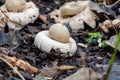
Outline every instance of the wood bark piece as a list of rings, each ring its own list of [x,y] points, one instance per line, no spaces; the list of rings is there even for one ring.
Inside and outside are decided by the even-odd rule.
[[[33,74],[38,72],[38,68],[32,66],[26,61],[19,59],[18,59],[15,57],[10,57],[6,55],[0,54],[0,55],[12,64],[13,66],[28,72],[30,73],[34,73]]]

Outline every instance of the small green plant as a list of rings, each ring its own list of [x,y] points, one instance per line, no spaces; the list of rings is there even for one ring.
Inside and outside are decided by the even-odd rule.
[[[104,48],[108,46],[106,43],[106,41],[102,41],[101,43],[101,47]]]
[[[96,32],[94,33],[88,33],[88,36],[90,36],[90,38],[98,38],[102,37],[101,33],[100,32]]]
[[[120,43],[120,33],[119,31],[118,36],[115,44],[115,48],[114,51],[110,60],[108,69],[106,75],[105,80],[108,80],[110,73],[111,70],[114,63],[115,58],[117,53],[118,47]]]
[[[87,41],[87,43],[91,44],[89,43],[93,43],[91,42],[95,40],[93,39],[98,39],[102,37],[102,34],[98,32],[94,32],[96,33],[88,33],[89,38],[85,41]]]

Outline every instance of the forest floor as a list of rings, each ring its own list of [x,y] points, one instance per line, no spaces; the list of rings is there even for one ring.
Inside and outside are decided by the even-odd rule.
[[[10,57],[10,60],[14,59],[12,58],[19,59],[25,61],[26,61],[32,66],[40,70],[36,73],[32,73],[31,71],[25,69],[25,71],[23,68],[17,69],[22,76],[27,80],[34,80],[37,75],[41,74],[44,76],[41,76],[47,78],[47,80],[62,80],[72,74],[79,70],[79,69],[83,67],[87,67],[91,68],[96,72],[101,74],[105,72],[105,66],[108,66],[109,62],[109,61],[114,50],[115,49],[109,46],[104,48],[98,46],[98,43],[96,43],[96,40],[91,43],[92,44],[88,44],[88,47],[80,47],[82,46],[77,45],[78,49],[77,50],[71,58],[70,56],[66,57],[60,56],[59,53],[53,50],[53,51],[50,52],[55,54],[50,54],[43,52],[37,48],[35,47],[34,42],[35,35],[39,32],[44,30],[48,30],[49,26],[54,23],[48,20],[49,21],[48,23],[44,23],[39,17],[34,23],[26,25],[25,27],[18,31],[16,31],[14,37],[9,42],[3,43],[5,42],[0,42],[1,46],[0,47],[0,53],[3,54],[3,58],[5,54],[6,55]],[[77,0],[32,0],[37,6],[39,9],[40,15],[44,15],[48,18],[50,17],[47,15],[55,9],[59,9],[65,2],[75,1]],[[90,37],[87,34],[91,32],[98,32],[102,34],[104,36],[101,38],[109,40],[111,36],[114,36],[119,30],[117,27],[116,31],[113,29],[109,30],[112,32],[108,33],[104,33],[101,29],[98,28],[94,29],[87,28],[83,30],[81,30],[77,33],[71,33],[71,37],[73,37],[78,45],[79,42],[80,43],[86,44],[86,39]],[[1,60],[0,63],[0,80],[21,80],[19,75],[4,61]],[[115,62],[117,66],[113,67],[117,70],[114,71],[113,69],[113,74],[110,80],[119,80],[120,72],[119,67],[120,69],[119,60],[119,52],[116,53],[118,53]],[[65,70],[56,69],[56,67],[59,68],[63,66],[63,64],[66,68]],[[0,36],[5,34],[1,32],[0,31]],[[85,60],[81,59],[83,58],[82,53],[84,56]],[[26,62],[22,62],[24,63],[23,65],[26,65]],[[23,64],[19,64],[18,68]],[[68,68],[70,68],[72,65],[72,69],[66,69]],[[37,80],[45,80],[43,79],[36,79]],[[6,36],[9,38],[11,37]]]

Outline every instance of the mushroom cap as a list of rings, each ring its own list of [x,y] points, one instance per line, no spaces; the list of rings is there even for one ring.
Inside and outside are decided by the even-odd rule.
[[[69,42],[69,40],[70,34],[68,30],[65,26],[66,25],[60,24],[62,23],[59,23],[52,25],[49,30],[49,37],[57,41],[65,43]]]
[[[70,53],[70,55],[74,55],[72,54],[77,50],[77,46],[75,41],[73,41],[75,40],[70,37],[68,43],[62,43],[54,40],[49,37],[49,31],[42,31],[40,32],[36,35],[34,42],[34,45],[41,50],[48,53],[53,49],[55,50],[59,49],[61,53]]]
[[[6,0],[6,1],[5,5],[9,12],[17,12],[22,11],[25,6],[26,2],[26,0]]]

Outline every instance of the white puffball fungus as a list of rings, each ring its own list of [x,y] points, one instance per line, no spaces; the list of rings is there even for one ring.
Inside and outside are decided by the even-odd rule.
[[[19,30],[20,29],[29,23],[33,23],[37,18],[39,15],[39,10],[33,2],[26,2],[25,6],[22,11],[18,12],[9,12],[6,7],[6,4],[0,7],[2,11],[1,13],[0,11],[0,14],[6,14],[1,17],[4,18],[9,28],[10,29]],[[0,20],[0,24],[3,24],[1,22],[1,18]],[[21,1],[21,0],[17,0],[18,1],[22,2]],[[15,6],[13,5],[13,7],[17,7]],[[12,0],[14,1],[16,1],[14,0]]]
[[[11,12],[18,12],[22,11],[25,7],[26,3],[26,0],[6,0],[6,1],[5,5],[8,11]]]
[[[65,43],[69,41],[70,34],[68,30],[65,26],[65,25],[58,23],[53,25],[52,25],[49,30],[49,34],[50,38],[51,38],[57,41]]]

